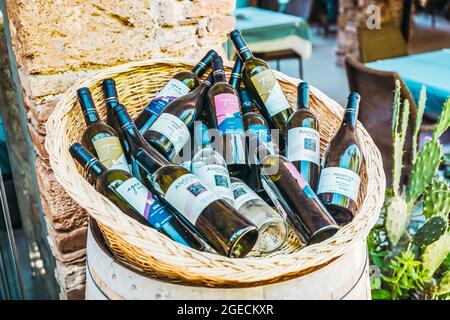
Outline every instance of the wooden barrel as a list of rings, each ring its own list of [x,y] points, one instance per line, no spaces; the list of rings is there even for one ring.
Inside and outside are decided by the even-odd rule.
[[[87,241],[87,264],[86,299],[91,300],[146,299],[144,300],[167,299],[182,300],[221,299],[246,300],[257,299],[331,299],[336,300],[341,299],[362,300],[371,299],[367,249],[365,242],[361,242],[356,245],[348,252],[329,264],[311,273],[291,280],[269,285],[247,288],[225,289],[188,286],[159,281],[144,274],[135,271],[115,259],[105,244],[102,235],[95,222],[91,221]]]

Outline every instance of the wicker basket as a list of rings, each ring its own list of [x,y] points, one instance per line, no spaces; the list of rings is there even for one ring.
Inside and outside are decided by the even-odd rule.
[[[76,90],[80,87],[85,86],[90,88],[102,119],[105,119],[105,106],[101,85],[103,79],[110,77],[115,78],[121,102],[127,107],[131,116],[135,117],[170,78],[177,72],[192,67],[196,61],[174,59],[161,59],[130,63],[100,71],[76,84],[66,92],[47,122],[46,146],[56,178],[70,196],[96,219],[111,250],[118,259],[137,269],[161,280],[190,285],[216,287],[248,287],[273,283],[297,277],[315,270],[329,263],[349,250],[356,242],[366,238],[370,229],[376,222],[384,198],[385,180],[380,153],[364,128],[358,123],[358,138],[361,144],[365,160],[362,172],[362,187],[358,203],[359,210],[353,221],[341,229],[335,236],[319,244],[303,247],[291,232],[287,243],[278,252],[265,256],[259,256],[253,253],[243,259],[232,259],[217,255],[197,251],[178,244],[152,229],[144,226],[125,215],[106,198],[100,194],[83,178],[68,151],[69,147],[72,143],[80,140],[85,124],[80,108],[77,103]],[[311,88],[311,100],[312,108],[320,122],[322,139],[321,144],[322,155],[326,146],[337,130],[343,115],[343,108],[315,88]],[[291,104],[295,105],[297,80],[279,73],[275,73]],[[226,64],[227,73],[231,71],[231,66]]]

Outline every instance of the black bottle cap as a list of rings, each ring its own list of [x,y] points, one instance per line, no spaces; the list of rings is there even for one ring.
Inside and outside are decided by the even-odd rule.
[[[219,56],[215,56],[213,59],[213,69],[214,81],[217,82],[225,81],[225,75],[223,67],[223,61],[221,57]]]
[[[214,57],[218,55],[218,53],[217,52],[213,50],[209,50],[205,55],[192,70],[195,73],[200,77],[202,77],[205,73],[209,67],[210,67]]]
[[[349,110],[349,109],[357,111],[359,107],[359,105],[361,98],[358,92],[351,92],[348,97],[348,99],[346,109]]]
[[[95,171],[106,171],[107,169],[100,161],[81,144],[79,143],[73,143],[69,149],[69,151],[72,157],[86,170],[94,166],[100,169]]]
[[[80,104],[83,109],[83,113],[87,112],[89,110],[94,109],[95,111],[95,105],[93,100],[92,95],[89,89],[85,87],[84,87],[77,89],[77,94]]]
[[[116,104],[118,105],[113,106],[112,111],[117,120],[117,121],[123,131],[127,128],[130,128],[130,126],[134,126],[134,123],[127,111],[125,106],[121,104]]]
[[[302,82],[298,85],[297,90],[297,99],[298,107],[301,108],[309,108],[309,87],[308,83],[304,82]]]
[[[229,34],[230,39],[231,39],[238,37],[243,35],[241,33],[240,30],[236,29],[232,31]]]
[[[112,78],[108,78],[108,79],[103,80],[103,87],[104,93],[106,100],[113,99],[118,99],[118,95],[115,82]]]
[[[252,101],[249,91],[245,88],[241,88],[239,91],[240,103],[241,101],[242,108],[244,113],[253,112],[254,110],[253,102]]]

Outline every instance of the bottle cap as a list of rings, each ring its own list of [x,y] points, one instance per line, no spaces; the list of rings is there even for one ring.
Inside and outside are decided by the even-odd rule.
[[[297,103],[299,108],[309,108],[309,87],[308,83],[304,82],[302,82],[298,85],[297,90],[297,99],[298,99]]]
[[[244,113],[253,112],[254,110],[252,99],[251,99],[249,91],[245,88],[241,88],[239,91],[239,94],[240,100],[243,110]]]
[[[110,78],[103,80],[103,88],[105,97],[107,100],[113,98],[113,99],[117,99],[118,97],[117,89],[116,88],[116,84],[114,80]]]
[[[101,166],[103,166],[98,159],[87,150],[82,144],[78,143],[73,143],[69,149],[69,151],[73,158],[78,161],[80,165],[86,170],[90,167],[95,164]],[[106,167],[103,169],[106,170]]]

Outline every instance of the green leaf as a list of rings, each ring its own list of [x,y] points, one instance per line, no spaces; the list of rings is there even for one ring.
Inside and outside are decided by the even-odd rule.
[[[372,299],[377,300],[390,300],[392,297],[391,293],[388,291],[384,289],[374,289],[376,290],[372,290]]]
[[[427,220],[425,224],[417,231],[413,238],[413,243],[417,246],[421,247],[422,246],[427,246],[438,240],[441,236],[445,234],[447,229],[447,220],[440,216],[436,216]]]
[[[437,139],[449,128],[450,124],[450,98],[449,96],[444,104],[442,110],[441,114],[434,128],[433,133],[433,139]]]
[[[410,182],[407,189],[407,203],[414,203],[417,199],[424,191],[425,189],[431,182],[436,173],[442,158],[441,146],[438,140],[433,139],[426,144],[419,153],[416,161],[413,166]]]
[[[426,104],[426,87],[422,86],[419,99],[417,111],[416,120],[413,133],[413,143],[412,147],[413,151],[412,163],[413,163],[417,160],[418,145],[417,143],[423,117],[424,112]]]

